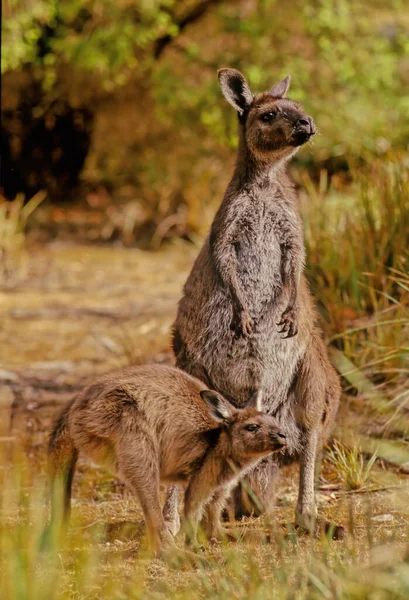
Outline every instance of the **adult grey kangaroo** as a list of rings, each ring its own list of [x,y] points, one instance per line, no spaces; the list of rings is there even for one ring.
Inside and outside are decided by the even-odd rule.
[[[186,533],[190,542],[195,543],[198,523],[202,517],[205,531],[210,539],[219,537],[222,533],[219,518],[230,491],[241,475],[263,457],[284,448],[285,440],[274,418],[258,410],[260,395],[256,394],[244,408],[236,408],[218,393],[207,389],[203,383],[176,368],[159,365],[147,365],[123,369],[101,377],[87,387],[62,412],[51,433],[48,450],[52,505],[52,517],[48,535],[63,533],[69,516],[72,481],[78,454],[84,452],[114,468],[136,494],[144,511],[150,547],[160,553],[164,542],[174,541],[165,524],[160,505],[159,481],[178,482],[186,488],[184,512]]]
[[[300,479],[295,522],[308,526],[316,512],[314,500],[315,465],[318,453],[336,416],[340,395],[339,379],[329,360],[320,330],[316,325],[317,315],[314,302],[304,273],[305,254],[302,224],[298,209],[296,192],[286,172],[287,161],[317,132],[312,118],[304,113],[300,104],[285,98],[290,82],[289,76],[265,93],[253,94],[244,76],[236,69],[222,68],[218,73],[223,95],[238,113],[239,147],[235,170],[206,240],[186,282],[173,329],[173,349],[178,367],[199,378],[238,406],[243,406],[256,391],[262,390],[264,410],[276,418],[286,437],[285,457],[268,457],[251,472],[249,480],[263,510],[271,510],[274,498],[274,483],[281,464],[296,459],[300,461]],[[178,492],[174,488],[169,491],[167,504],[171,521]],[[236,494],[236,517],[249,513],[241,495]]]

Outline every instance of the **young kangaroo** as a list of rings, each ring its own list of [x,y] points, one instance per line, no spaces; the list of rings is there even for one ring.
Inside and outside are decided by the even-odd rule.
[[[282,460],[300,459],[300,481],[296,517],[298,523],[308,523],[315,514],[314,485],[316,458],[337,412],[340,395],[339,378],[330,363],[320,330],[315,326],[317,317],[314,303],[303,271],[305,259],[302,222],[298,210],[296,193],[286,173],[286,162],[317,132],[312,118],[304,113],[300,105],[285,97],[290,83],[289,76],[265,93],[253,94],[244,76],[236,69],[222,68],[218,73],[223,95],[238,113],[239,147],[235,171],[213,222],[210,232],[186,282],[173,330],[173,347],[178,367],[203,381],[237,406],[243,406],[251,395],[262,389],[264,409],[277,420],[286,438],[286,457],[270,457],[260,463],[249,476],[251,485],[265,510],[270,509],[274,496],[274,482]],[[174,506],[178,493],[174,488],[169,491],[167,506]],[[245,507],[236,505],[236,516],[246,513]]]
[[[129,368],[106,375],[87,387],[61,414],[51,434],[48,449],[52,495],[52,527],[61,529],[69,518],[71,488],[76,462],[80,451],[111,464],[134,492],[140,501],[145,516],[149,545],[158,552],[164,541],[171,538],[161,512],[159,492],[160,481],[179,483],[186,487],[184,513],[187,528],[194,542],[198,523],[207,505],[205,523],[208,537],[217,537],[220,529],[219,518],[232,485],[242,473],[261,458],[281,449],[285,441],[274,419],[259,410],[259,397],[254,398],[242,409],[236,409],[218,393],[207,389],[202,382],[173,367],[150,365]],[[59,512],[62,518],[57,523]]]

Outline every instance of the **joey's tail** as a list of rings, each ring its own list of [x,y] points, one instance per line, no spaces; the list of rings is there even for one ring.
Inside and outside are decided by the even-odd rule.
[[[70,517],[71,493],[72,483],[79,451],[75,448],[68,427],[68,417],[71,406],[70,403],[64,410],[56,422],[49,438],[48,451],[48,466],[51,502],[51,522],[43,537],[42,546],[44,548],[48,547],[52,542],[58,543],[64,533]]]

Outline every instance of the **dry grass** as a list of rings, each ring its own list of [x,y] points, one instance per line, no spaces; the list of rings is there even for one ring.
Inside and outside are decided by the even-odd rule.
[[[143,549],[143,520],[137,503],[122,489],[106,478],[100,470],[82,462],[75,483],[72,523],[64,545],[44,553],[40,552],[41,533],[47,516],[44,506],[45,487],[33,464],[20,464],[20,468],[1,470],[0,527],[0,576],[2,597],[8,600],[53,600],[169,598],[274,598],[377,598],[403,598],[409,591],[407,580],[409,565],[405,562],[409,517],[406,508],[407,487],[392,493],[349,496],[339,490],[335,501],[319,493],[320,511],[327,517],[342,521],[349,531],[348,539],[334,543],[325,538],[311,539],[295,534],[291,525],[293,506],[279,507],[271,520],[249,519],[241,524],[239,541],[210,548],[201,555],[205,560],[201,566],[168,554],[167,560],[149,559]],[[281,499],[295,492],[296,485],[289,477],[279,490]],[[179,536],[177,543],[181,548],[183,541]]]
[[[21,279],[24,274],[24,262],[26,257],[25,246],[25,232],[27,221],[31,215],[43,201],[46,195],[45,192],[39,192],[26,203],[23,195],[18,195],[13,202],[9,202],[0,197],[0,284],[9,284]]]
[[[375,165],[373,174],[359,174],[350,190],[331,187],[323,176],[319,187],[306,183],[302,206],[305,219],[309,277],[320,307],[333,361],[343,376],[344,392],[336,434],[341,441],[324,457],[322,481],[316,486],[321,514],[347,527],[348,538],[338,542],[296,536],[291,525],[296,501],[297,476],[295,468],[285,472],[278,491],[278,507],[270,522],[252,519],[239,524],[240,542],[207,549],[203,567],[148,559],[142,550],[143,519],[138,505],[117,481],[88,463],[80,461],[75,483],[72,525],[63,548],[42,555],[39,551],[40,535],[46,519],[44,473],[45,436],[60,405],[71,398],[81,386],[97,374],[128,363],[171,360],[168,332],[184,280],[198,248],[175,241],[153,252],[84,246],[52,245],[30,252],[25,278],[1,297],[0,361],[2,423],[9,423],[2,429],[0,483],[0,597],[9,600],[71,600],[199,598],[367,599],[407,598],[409,593],[407,475],[409,437],[408,334],[409,306],[407,193],[408,182],[404,164],[396,161],[388,165]],[[8,460],[9,435],[13,439],[14,461]],[[379,458],[364,461],[376,451]]]
[[[328,451],[328,460],[334,467],[338,475],[345,485],[348,490],[357,490],[362,488],[367,482],[369,478],[371,470],[377,458],[376,452],[366,462],[360,449],[356,447],[349,448],[340,443],[339,441],[335,440],[332,447]]]
[[[405,158],[388,163],[374,162],[371,172],[357,172],[352,188],[348,190],[337,190],[330,187],[323,172],[320,185],[316,187],[306,179],[307,196],[302,206],[306,229],[306,241],[308,260],[307,273],[324,318],[324,326],[330,342],[337,347],[365,373],[396,381],[400,374],[408,373],[409,348],[407,343],[409,331],[409,212],[406,204],[409,193],[409,177]]]

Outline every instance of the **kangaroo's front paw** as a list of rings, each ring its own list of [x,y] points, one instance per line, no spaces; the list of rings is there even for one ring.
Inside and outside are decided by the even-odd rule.
[[[279,333],[284,333],[283,339],[294,337],[298,332],[298,321],[297,310],[294,306],[294,308],[286,309],[283,313],[280,322],[276,325],[280,328]]]
[[[231,328],[235,333],[236,337],[248,337],[253,333],[254,322],[247,310],[243,310],[233,317]]]

